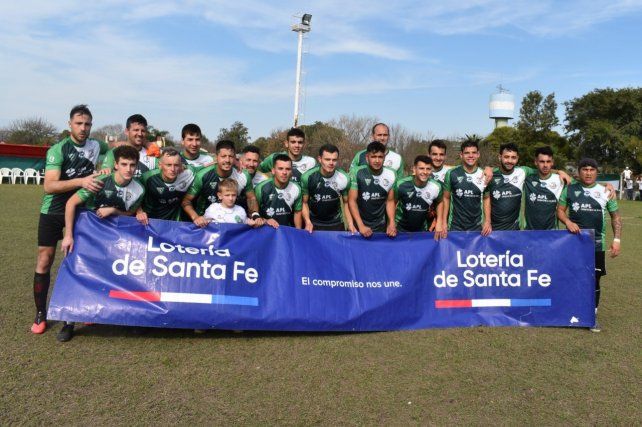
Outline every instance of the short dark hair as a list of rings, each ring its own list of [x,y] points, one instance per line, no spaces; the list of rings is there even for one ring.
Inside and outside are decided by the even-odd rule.
[[[305,135],[304,131],[298,128],[292,128],[287,132],[286,139],[286,140],[290,138],[289,137],[293,136],[300,137],[304,139],[305,139]]]
[[[202,133],[200,128],[197,124],[189,123],[191,124],[186,124],[182,129],[181,134],[181,138],[184,139],[188,134],[193,135],[202,136]]]
[[[92,113],[90,111],[87,105],[85,104],[78,104],[80,105],[75,105],[71,110],[69,116],[71,120],[75,115],[79,114],[80,115],[87,115],[93,119]]]
[[[178,150],[176,148],[172,147],[165,147],[161,149],[161,157],[170,157],[179,156],[180,154]]]
[[[241,152],[242,154],[251,153],[249,152],[253,153],[258,154],[260,158],[261,153],[259,148],[257,146],[253,145],[246,145],[242,150]]]
[[[499,153],[500,155],[505,151],[512,151],[518,154],[519,154],[519,151],[517,145],[511,142],[503,144],[501,144],[499,149]]]
[[[379,122],[375,124],[374,124],[371,130],[371,135],[374,135],[375,133],[376,127],[380,126],[384,126],[387,130],[389,134],[390,130],[389,127],[385,123]]]
[[[221,140],[219,141],[218,141],[215,148],[215,152],[218,154],[222,149],[229,149],[233,151],[233,152],[237,152],[233,141],[229,140]]]
[[[292,161],[290,157],[288,155],[284,154],[280,153],[282,154],[276,154],[273,159],[273,167],[277,165],[275,164],[279,161],[283,161],[292,163]]]
[[[127,118],[126,123],[126,127],[128,130],[133,123],[137,123],[141,124],[146,127],[148,126],[148,123],[144,116],[140,114],[134,114]]]
[[[369,143],[367,147],[366,148],[366,152],[369,153],[378,153],[380,152],[385,153],[386,151],[386,147],[383,143],[376,141],[372,141],[374,142]]]
[[[590,167],[596,169],[598,169],[598,164],[596,160],[591,158],[584,158],[579,161],[578,167],[578,171],[579,170],[586,167]]]
[[[332,144],[323,144],[319,149],[319,156],[323,156],[323,152],[334,153],[339,153],[339,148]]]
[[[550,146],[542,146],[535,149],[535,158],[537,158],[540,154],[544,155],[547,155],[553,157],[554,155],[554,153]]]
[[[414,163],[415,167],[419,162],[422,162],[432,166],[433,165],[433,161],[432,160],[429,156],[425,155],[419,155],[415,157],[413,165]]]
[[[119,159],[124,158],[122,159],[135,160],[138,164],[139,158],[139,151],[134,147],[130,145],[125,144],[119,146],[115,148],[113,152],[114,158],[115,163],[118,163]]]
[[[430,152],[430,151],[433,146],[444,150],[445,151],[447,150],[447,146],[446,141],[445,141],[441,139],[435,139],[429,144],[428,148],[428,152]]]
[[[471,139],[467,139],[463,141],[460,148],[461,152],[462,152],[466,149],[464,148],[472,147],[477,148],[475,149],[479,150],[479,145],[477,140]]]

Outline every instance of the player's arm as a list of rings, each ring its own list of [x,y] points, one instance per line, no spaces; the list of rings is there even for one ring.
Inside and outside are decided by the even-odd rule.
[[[183,209],[192,222],[196,225],[201,228],[206,227],[209,223],[207,219],[202,216],[198,214],[194,208],[192,203],[195,198],[193,194],[186,193],[182,200],[181,205]]]
[[[618,209],[612,212],[609,212],[611,217],[611,222],[614,238],[612,243],[610,247],[610,256],[613,258],[620,254],[620,242],[622,227],[622,219]]]
[[[437,202],[435,209],[436,215],[434,232],[434,236],[435,240],[439,240],[447,237],[446,221],[443,218],[444,208],[443,195]]]
[[[293,218],[294,224],[297,229],[302,229],[303,227],[302,208],[303,210],[302,196],[300,193],[299,196],[296,200],[293,206],[294,213],[294,217]]]
[[[394,190],[392,189],[388,191],[386,203],[386,213],[388,221],[387,229],[386,230],[386,234],[390,237],[395,237],[397,234],[397,230],[395,220],[396,203],[395,199]]]
[[[451,195],[450,191],[446,190],[445,189],[443,193],[442,208],[442,226],[445,231],[447,231],[448,230],[447,225],[447,219],[449,215],[449,213],[451,202]]]
[[[488,236],[492,232],[491,217],[491,203],[490,194],[486,191],[483,196],[483,204],[484,220],[481,234],[484,236]]]
[[[101,189],[104,183],[94,179],[101,174],[99,172],[95,172],[90,175],[83,178],[75,178],[67,180],[60,180],[61,172],[59,169],[50,169],[45,171],[44,191],[49,194],[54,194],[63,193],[76,190],[80,188],[83,188],[95,193]]]
[[[350,233],[355,233],[358,231],[355,227],[354,222],[348,203],[348,198],[349,198],[348,194],[346,194],[342,196],[343,200],[343,205],[344,223]]]
[[[570,219],[567,214],[567,207],[566,203],[565,194],[566,188],[562,194],[560,198],[560,202],[557,207],[557,216],[560,222],[562,222],[567,228],[569,232],[576,234],[580,233],[580,229],[578,225],[572,221]]]
[[[84,202],[77,193],[73,194],[67,202],[65,208],[65,231],[61,246],[62,251],[66,255],[71,252],[72,252],[74,244],[73,234],[75,215],[77,206],[82,205]]]
[[[312,233],[313,229],[313,225],[311,220],[310,217],[310,213],[308,203],[309,199],[309,195],[305,194],[304,196],[303,194],[302,205],[302,212],[301,210],[305,230],[311,233]]]
[[[489,166],[485,166],[484,169],[483,173],[484,175],[485,185],[487,185],[491,182],[493,175],[493,168]]]
[[[348,205],[350,212],[359,231],[364,237],[368,238],[373,234],[372,229],[364,224],[360,215],[357,202],[358,194],[358,190],[351,188],[348,195]]]

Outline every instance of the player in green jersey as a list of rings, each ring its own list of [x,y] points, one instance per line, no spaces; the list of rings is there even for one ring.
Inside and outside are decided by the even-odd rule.
[[[147,172],[142,176],[141,181],[145,189],[145,194],[142,205],[138,209],[136,213],[137,220],[147,226],[149,218],[179,221],[181,209],[181,202],[196,176],[190,166],[184,166],[178,151],[172,147],[162,148],[159,163],[159,168]]]
[[[381,142],[386,148],[383,166],[390,168],[394,171],[397,179],[401,179],[404,175],[404,162],[402,156],[387,147],[388,143],[389,143],[390,133],[389,127],[383,123],[377,123],[372,127],[371,134],[371,142]],[[367,165],[367,148],[356,153],[351,163],[350,170],[356,169],[357,167]]]
[[[486,185],[484,173],[478,164],[480,154],[477,140],[467,139],[461,145],[460,157],[463,164],[447,171],[444,181],[443,206],[444,220],[448,222],[446,229],[454,231],[482,231],[482,199],[483,191]],[[482,234],[486,235],[491,230],[485,230]]]
[[[50,272],[55,256],[56,245],[63,237],[65,204],[78,188],[83,188],[89,191],[96,192],[102,188],[103,184],[97,180],[99,173],[94,171],[99,155],[105,153],[109,147],[104,143],[88,138],[92,124],[92,114],[86,105],[76,105],[70,112],[69,127],[70,135],[47,150],[44,183],[44,195],[40,212],[38,228],[38,252],[34,278],[33,291],[36,308],[36,316],[30,331],[36,334],[42,334],[46,328],[46,307],[48,291],[50,284]]]
[[[265,173],[271,173],[274,165],[274,160],[276,155],[283,154],[287,155],[292,161],[292,175],[291,180],[299,184],[301,176],[306,172],[316,166],[316,160],[312,157],[303,154],[305,143],[305,134],[301,129],[295,128],[291,128],[288,132],[284,144],[286,151],[271,154],[262,161],[259,166],[259,171]]]
[[[299,184],[291,180],[292,174],[292,162],[291,158],[284,154],[277,154],[273,159],[272,177],[268,180],[261,182],[255,189],[261,218],[266,220],[267,224],[277,229],[281,225],[302,228],[302,192]]]
[[[608,199],[607,189],[603,185],[596,183],[598,168],[598,164],[594,159],[586,158],[580,161],[578,165],[578,181],[571,184],[562,191],[557,210],[558,217],[571,233],[579,233],[581,229],[593,229],[595,240],[595,297],[596,315],[600,299],[600,278],[606,274],[605,256],[606,242],[606,212],[610,215],[614,238],[609,248],[611,257],[617,257],[620,252],[622,221],[618,208],[617,201]],[[597,321],[592,331],[599,332]]]
[[[386,150],[385,145],[379,142],[371,142],[366,149],[366,157],[367,165],[357,167],[350,171],[350,180],[351,184],[348,202],[353,219],[359,231],[364,237],[368,238],[375,232],[385,232],[390,237],[395,237],[397,233],[395,221],[395,201],[393,188],[396,180],[396,173],[391,169],[383,166]]]
[[[554,161],[554,154],[552,149],[548,146],[544,146],[536,148],[535,155],[535,164],[538,172],[527,175],[524,184],[524,206],[523,229],[528,230],[550,230],[558,228],[557,213],[557,204],[564,188],[564,182],[559,175],[553,171]]]
[[[329,231],[343,231],[347,228],[351,232],[356,232],[347,204],[350,181],[349,176],[342,170],[337,168],[339,153],[338,148],[331,144],[326,144],[319,148],[319,155],[317,159],[320,165],[308,171],[302,176],[301,183],[303,198],[302,215],[306,230],[310,232],[314,230]]]
[[[128,145],[123,145],[114,149],[114,171],[109,175],[102,175],[98,178],[103,182],[103,186],[96,194],[84,188],[72,195],[66,204],[65,213],[65,234],[62,242],[61,249],[65,255],[73,251],[74,245],[73,229],[77,207],[84,204],[87,208],[95,211],[96,215],[101,218],[106,218],[112,215],[133,215],[142,201],[144,194],[144,187],[133,178],[136,170],[139,154],[137,149]],[[73,336],[74,324],[70,322],[64,322],[63,327],[57,335],[58,341],[65,342],[70,340]]]
[[[183,199],[181,204],[185,213],[194,224],[200,227],[206,227],[208,222],[203,216],[208,206],[212,203],[219,202],[217,194],[217,186],[220,181],[226,178],[233,178],[238,184],[239,194],[243,194],[247,200],[248,216],[252,219],[258,218],[258,207],[250,176],[246,171],[240,172],[233,167],[236,151],[233,141],[223,140],[216,144],[216,163],[201,169],[197,172],[192,184]]]
[[[260,149],[256,146],[250,144],[243,148],[239,161],[240,171],[245,171],[250,175],[252,186],[255,187],[262,181],[269,179],[268,175],[257,170],[260,163]],[[247,211],[247,201],[244,192],[237,197],[236,203]]]
[[[197,172],[204,167],[210,165],[214,162],[214,158],[206,152],[204,152],[201,148],[202,131],[198,125],[190,123],[186,125],[182,128],[181,134],[183,150],[180,154],[184,164],[192,166],[195,172]]]
[[[405,232],[412,232],[427,231],[430,207],[435,206],[436,220],[435,240],[445,237],[442,216],[443,212],[441,200],[442,194],[442,187],[439,182],[431,178],[432,164],[431,158],[425,155],[420,155],[415,158],[413,165],[413,175],[404,178],[395,184],[394,193],[397,207],[395,219],[398,231]]]
[[[147,121],[143,115],[135,114],[127,118],[125,133],[127,140],[126,144],[135,147],[139,152],[140,158],[137,164],[137,169],[134,177],[138,179],[146,172],[157,167],[157,157],[149,155],[146,147],[147,142]],[[110,150],[103,161],[102,168],[113,169],[115,161],[112,149]]]

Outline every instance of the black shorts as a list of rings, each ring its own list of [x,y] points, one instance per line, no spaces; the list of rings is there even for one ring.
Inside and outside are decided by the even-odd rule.
[[[38,231],[38,246],[49,247],[56,247],[58,242],[63,238],[63,231],[65,224],[65,218],[64,214],[45,214],[41,213],[39,218]]]
[[[336,225],[328,225],[314,224],[313,222],[314,230],[315,231],[345,231],[345,227],[343,223],[340,223]]]
[[[599,277],[606,275],[605,252],[606,251],[599,251],[595,252],[595,272],[596,278]]]

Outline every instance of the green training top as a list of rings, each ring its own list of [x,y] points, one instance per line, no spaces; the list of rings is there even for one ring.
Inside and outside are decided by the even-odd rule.
[[[561,206],[568,206],[569,219],[575,223],[582,229],[593,229],[595,232],[595,251],[604,251],[606,246],[606,212],[614,212],[618,210],[618,203],[614,200],[609,200],[606,188],[602,185],[596,183],[589,187],[584,186],[578,182],[574,182],[564,189],[561,194],[559,202]]]
[[[406,231],[411,232],[426,231],[428,228],[428,210],[432,205],[440,200],[442,196],[442,187],[440,183],[434,179],[430,179],[422,186],[416,186],[413,176],[408,176],[397,182],[394,188],[395,198],[397,202],[396,214],[395,219],[398,231]]]
[[[342,196],[347,196],[350,185],[350,178],[343,170],[337,169],[331,177],[327,178],[322,175],[320,166],[316,166],[302,175],[301,184],[303,194],[308,196],[308,205],[310,213],[310,218],[314,226],[320,225],[325,226],[335,226],[343,223],[342,212]]]
[[[350,175],[351,190],[358,190],[357,204],[360,216],[364,224],[372,229],[383,229],[386,225],[386,203],[389,191],[394,187],[396,180],[395,171],[387,167],[383,167],[379,175],[374,175],[368,166],[364,165],[351,170]]]
[[[144,186],[134,178],[128,184],[122,187],[116,184],[114,177],[114,173],[107,175],[101,175],[95,179],[102,181],[104,185],[97,193],[93,193],[85,189],[80,189],[76,193],[85,204],[86,209],[95,210],[104,207],[114,207],[124,212],[131,212],[136,210],[142,201],[144,196]]]
[[[383,166],[392,169],[395,173],[396,179],[398,180],[404,177],[404,161],[401,155],[390,149],[387,149],[384,160]],[[356,153],[351,163],[350,167],[350,171],[358,167],[367,165],[367,161],[366,156],[367,152],[365,149]]]
[[[202,216],[209,205],[212,203],[220,202],[217,195],[217,191],[218,183],[224,178],[219,176],[217,172],[217,165],[215,164],[203,168],[198,171],[187,193],[197,197],[194,207],[198,215]],[[237,196],[247,197],[245,193],[253,191],[250,177],[247,171],[240,172],[233,167],[231,174],[228,178],[234,179],[238,185]]]
[[[519,225],[523,186],[527,175],[536,171],[532,168],[521,166],[515,166],[513,170],[510,174],[503,174],[500,168],[493,168],[493,176],[490,182],[483,192],[490,197],[491,205],[491,225],[494,230],[519,230]]]
[[[278,188],[275,183],[274,178],[268,180],[263,181],[256,187],[255,191],[259,207],[259,212],[262,217],[268,219],[273,218],[281,225],[294,227],[294,213],[302,210],[302,191],[300,185],[290,180],[284,189]]]
[[[146,172],[153,169],[157,168],[158,160],[157,158],[152,156],[148,156],[146,148],[143,146],[139,152],[139,159],[134,176],[134,178],[139,179]],[[113,169],[115,161],[114,155],[113,153],[114,149],[110,149],[107,153],[104,159],[101,167],[106,168]]]
[[[60,170],[60,180],[66,180],[85,177],[92,174],[94,171],[100,154],[104,154],[108,149],[108,145],[104,142],[91,139],[87,139],[82,145],[76,144],[69,136],[49,148],[46,155],[46,163],[45,170]],[[77,190],[71,190],[67,192],[54,194],[45,193],[40,212],[44,214],[55,214],[64,215],[65,205],[68,200]]]
[[[182,163],[186,166],[190,166],[195,173],[199,171],[207,165],[214,162],[214,158],[210,154],[206,152],[200,151],[198,156],[194,159],[190,159],[186,157],[183,151],[180,151],[180,155]]]
[[[461,165],[447,171],[444,183],[444,191],[449,191],[451,195],[450,207],[448,215],[448,229],[454,231],[480,231],[482,227],[483,214],[482,205],[482,194],[485,187],[484,176],[482,169],[478,168],[471,174],[467,173]]]
[[[549,230],[558,228],[558,224],[556,212],[557,208],[557,204],[563,190],[564,184],[557,173],[552,173],[546,178],[542,179],[537,172],[528,175],[525,180],[524,187],[524,206],[523,229],[528,230]]]
[[[312,156],[303,155],[300,159],[292,162],[292,167],[293,167],[291,180],[295,182],[300,183],[301,178],[304,173],[314,168],[317,164],[316,160]],[[271,173],[274,163],[274,157],[279,154],[288,155],[287,152],[278,152],[276,153],[272,153],[261,162],[258,168],[258,172]]]
[[[143,174],[141,181],[145,189],[145,196],[143,202],[143,210],[147,213],[149,218],[169,220],[179,220],[181,209],[181,201],[191,185],[194,179],[195,175],[191,167],[187,166],[171,183],[164,180],[160,169],[151,170]]]

